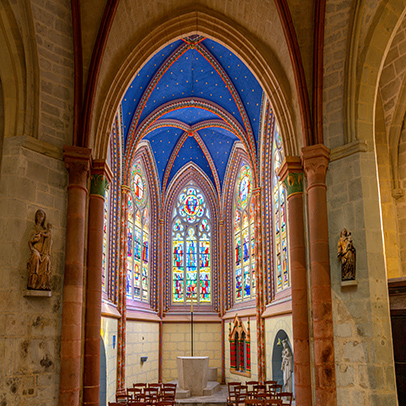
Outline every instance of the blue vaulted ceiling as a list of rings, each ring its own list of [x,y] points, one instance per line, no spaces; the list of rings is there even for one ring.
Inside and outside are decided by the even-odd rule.
[[[172,43],[154,55],[144,66],[136,76],[127,91],[121,103],[123,122],[124,141],[127,159],[134,153],[137,143],[143,139],[148,140],[153,152],[162,189],[167,187],[175,174],[187,163],[192,162],[199,166],[218,189],[222,186],[226,169],[233,145],[238,139],[245,140],[246,148],[252,148],[255,154],[258,143],[261,105],[263,93],[261,86],[243,62],[231,52],[215,41],[198,36],[192,36]]]

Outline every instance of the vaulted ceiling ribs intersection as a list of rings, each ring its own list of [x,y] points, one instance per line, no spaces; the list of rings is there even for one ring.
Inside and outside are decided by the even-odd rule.
[[[144,66],[136,76],[127,91],[122,101],[125,152],[127,165],[130,165],[138,144],[143,139],[148,140],[153,152],[162,189],[164,191],[176,173],[186,164],[192,161],[206,173],[220,195],[227,165],[233,145],[238,139],[242,140],[249,154],[256,155],[260,124],[260,115],[263,92],[257,80],[243,62],[229,50],[213,40],[195,35],[174,42],[155,54]]]

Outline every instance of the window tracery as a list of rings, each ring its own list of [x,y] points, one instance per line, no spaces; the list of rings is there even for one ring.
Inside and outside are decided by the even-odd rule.
[[[211,303],[211,228],[210,213],[203,195],[198,188],[193,185],[188,185],[179,195],[173,212],[172,231],[172,303],[177,304],[184,303],[191,298],[199,303]]]
[[[127,242],[127,274],[126,293],[128,298],[144,301],[149,300],[149,238],[150,230],[149,207],[149,201],[148,190],[145,178],[140,162],[137,162],[133,167],[131,173],[130,193],[128,195]]]
[[[289,264],[288,257],[287,221],[286,218],[286,190],[279,178],[278,173],[284,157],[281,134],[277,125],[275,127],[275,134],[273,144],[273,191],[272,195],[273,205],[274,237],[275,265],[275,279],[276,293],[290,286]]]
[[[253,183],[251,170],[248,165],[243,164],[237,177],[234,202],[234,239],[235,261],[234,265],[235,273],[235,301],[240,302],[255,298],[256,290],[255,259],[255,244],[254,221],[254,210],[252,196],[252,187]]]

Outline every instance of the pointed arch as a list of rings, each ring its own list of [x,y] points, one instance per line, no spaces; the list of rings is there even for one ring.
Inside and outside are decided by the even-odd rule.
[[[218,202],[216,191],[210,180],[207,176],[198,166],[193,163],[188,163],[178,171],[170,183],[163,200],[164,240],[163,253],[164,261],[163,259],[164,311],[167,312],[170,310],[172,303],[171,297],[172,287],[171,283],[172,277],[172,263],[171,246],[172,240],[171,231],[172,217],[175,203],[180,193],[186,186],[192,182],[197,186],[204,195],[208,204],[211,218],[212,240],[212,269],[211,267],[213,285],[212,292],[212,302],[213,310],[217,312],[219,308],[219,272],[218,243],[219,237],[218,233],[220,208]]]
[[[225,278],[225,290],[226,301],[225,305],[226,309],[230,309],[234,303],[234,267],[233,254],[234,250],[233,215],[233,209],[235,185],[239,172],[240,167],[244,161],[249,162],[247,154],[244,148],[240,142],[236,142],[233,146],[227,167],[223,185],[222,206],[222,210],[224,221],[225,244],[225,248],[224,252],[226,253],[225,264],[226,273]]]
[[[143,168],[148,185],[150,209],[150,236],[159,235],[159,220],[161,212],[161,199],[158,174],[151,146],[149,142],[145,140],[138,146],[133,162],[140,161]],[[150,243],[149,274],[150,281],[149,292],[149,301],[151,308],[157,311],[158,309],[158,265],[159,261],[158,254],[158,240],[155,238],[150,238],[149,245]]]

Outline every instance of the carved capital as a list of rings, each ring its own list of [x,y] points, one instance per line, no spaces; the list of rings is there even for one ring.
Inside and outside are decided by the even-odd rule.
[[[74,146],[64,146],[64,162],[69,174],[69,187],[76,186],[85,189],[87,192],[87,180],[89,175],[90,167],[91,153],[91,149],[87,148],[80,147]]]
[[[282,164],[279,172],[279,176],[281,181],[285,185],[287,192],[288,199],[292,194],[303,193],[303,169],[300,158],[296,156],[287,156],[284,160]]]
[[[308,182],[308,188],[316,186],[321,186],[325,187],[325,183],[326,173],[327,172],[330,154],[330,150],[322,144],[315,145],[302,148],[302,159],[303,165]]]
[[[129,186],[127,185],[121,185],[121,193],[124,195],[126,195],[131,192],[131,190]]]
[[[92,164],[91,174],[91,178],[90,195],[97,195],[103,198],[105,197],[105,192],[108,188],[109,183],[112,179],[112,173],[106,161],[104,160],[94,160]]]

